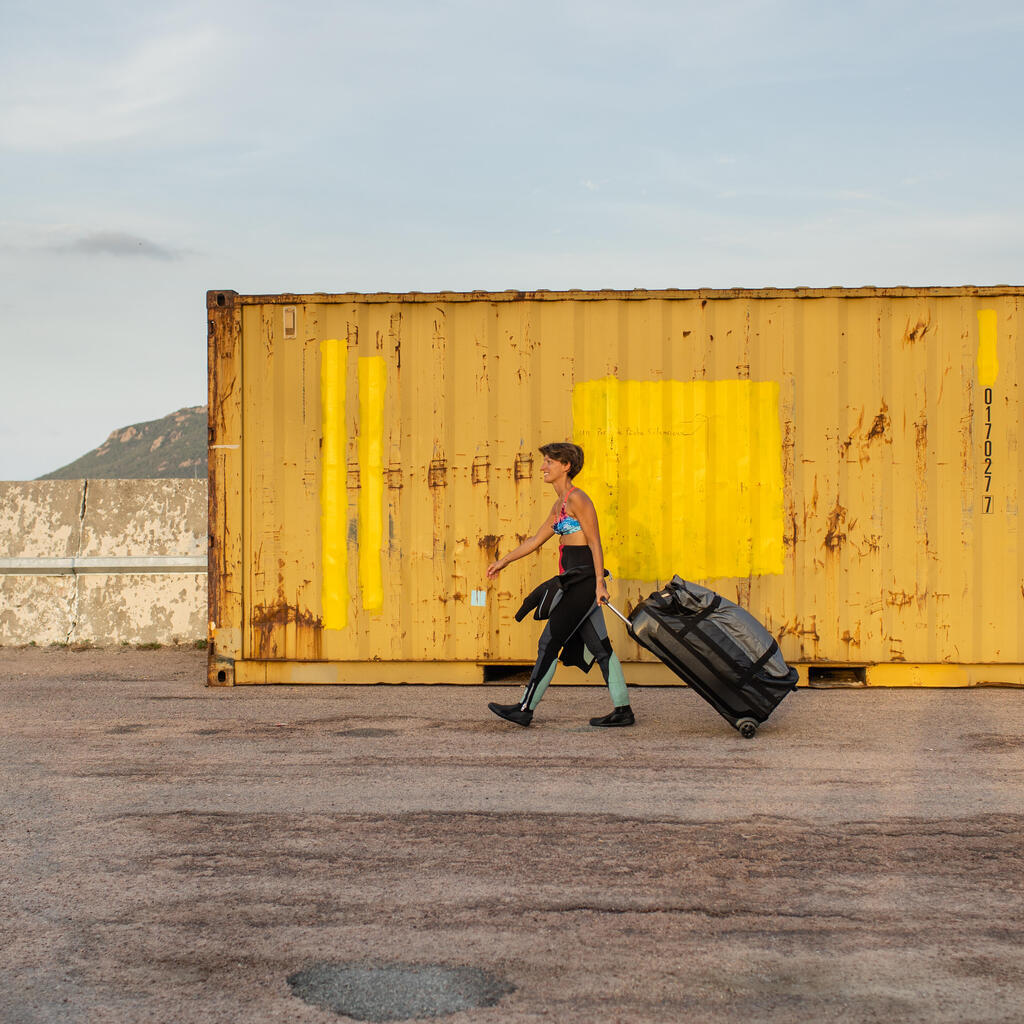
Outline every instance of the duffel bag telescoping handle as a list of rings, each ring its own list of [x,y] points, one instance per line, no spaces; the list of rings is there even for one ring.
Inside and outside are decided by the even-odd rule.
[[[607,608],[613,612],[619,619],[629,627],[630,625],[630,620],[611,604],[610,601],[605,601],[602,606]]]

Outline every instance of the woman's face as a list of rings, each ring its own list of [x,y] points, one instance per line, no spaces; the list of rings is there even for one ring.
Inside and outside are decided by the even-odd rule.
[[[569,469],[569,464],[560,462],[545,455],[541,465],[542,475],[545,482],[554,482],[562,476],[567,474]]]

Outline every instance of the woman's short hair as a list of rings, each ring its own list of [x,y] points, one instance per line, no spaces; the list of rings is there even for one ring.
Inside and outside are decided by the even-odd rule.
[[[548,443],[539,448],[540,453],[549,458],[569,466],[568,475],[571,480],[583,469],[584,459],[583,449],[575,444],[567,442]]]

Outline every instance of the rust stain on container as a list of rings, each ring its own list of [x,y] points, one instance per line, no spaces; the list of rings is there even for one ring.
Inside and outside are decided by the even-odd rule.
[[[488,534],[479,538],[478,543],[479,547],[487,553],[489,558],[493,560],[497,558],[497,549],[501,539],[499,535]]]
[[[844,630],[840,637],[841,641],[848,645],[856,647],[860,645],[860,625],[858,622],[857,631],[854,633],[847,629]]]
[[[883,397],[880,411],[876,415],[870,428],[864,436],[865,441],[871,442],[880,438],[888,443],[891,443],[891,438],[889,432],[891,428],[891,422],[888,413],[888,407]]]
[[[837,499],[835,506],[827,518],[826,531],[823,541],[823,546],[830,550],[835,551],[842,547],[847,538],[847,534],[840,529],[846,520],[847,510],[839,504]]]
[[[514,479],[517,481],[531,479],[533,476],[533,458],[532,454],[517,453],[515,457],[514,466]]]
[[[257,605],[252,608],[251,625],[255,635],[254,657],[260,659],[292,658],[306,660],[319,660],[322,650],[323,621],[308,610],[289,604],[282,599],[271,605]]]
[[[231,683],[237,662],[245,679],[352,679],[358,665],[395,666],[391,678],[416,680],[415,666],[434,665],[432,679],[482,679],[481,661],[527,663],[535,655],[536,631],[510,622],[519,597],[555,569],[554,545],[505,569],[499,586],[485,578],[486,565],[534,532],[551,507],[551,492],[539,478],[540,443],[585,438],[587,461],[577,483],[598,501],[615,598],[630,605],[677,572],[737,598],[776,632],[786,659],[866,666],[881,665],[969,665],[1024,666],[1024,546],[1019,539],[1022,407],[1019,343],[1024,287],[296,295],[243,296],[227,291],[208,293],[211,682]],[[323,501],[322,344],[333,338],[337,483],[326,511]],[[656,679],[657,664],[611,623],[613,641],[633,678]],[[348,610],[324,625],[325,542],[335,600]],[[372,389],[365,386],[367,360],[376,360]]]
[[[919,318],[913,327],[908,319],[904,337],[904,344],[910,345],[923,340],[931,326],[931,317],[929,313],[923,318]]]
[[[428,486],[432,488],[438,488],[447,486],[447,462],[443,459],[436,459],[431,461],[428,471]]]
[[[257,629],[268,631],[280,626],[292,623],[307,629],[316,630],[322,629],[322,619],[305,609],[290,605],[283,600],[271,606],[259,605],[254,606],[252,613],[252,625]]]
[[[473,484],[480,484],[488,482],[490,475],[490,462],[485,458],[476,458],[472,464],[472,480]]]

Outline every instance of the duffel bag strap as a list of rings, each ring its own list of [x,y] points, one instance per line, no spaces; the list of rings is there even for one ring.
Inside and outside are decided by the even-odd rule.
[[[716,594],[711,602],[703,609],[694,615],[688,615],[684,610],[682,613],[686,618],[686,631],[709,616],[718,609],[722,601],[722,597]]]
[[[759,657],[743,675],[741,681],[741,685],[745,685],[751,681],[757,676],[767,663],[779,650],[779,646],[777,641],[773,639],[771,643],[764,653]]]

